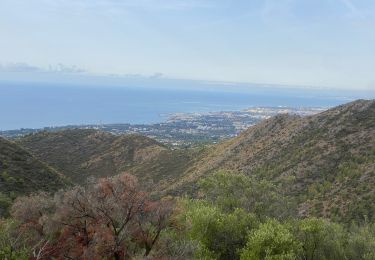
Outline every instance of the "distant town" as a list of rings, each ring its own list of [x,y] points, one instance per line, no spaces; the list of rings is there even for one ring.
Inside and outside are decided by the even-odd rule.
[[[125,124],[127,123],[115,124],[83,125],[74,125],[54,127],[47,127],[39,129],[31,129],[25,128],[14,130],[0,131],[0,136],[8,138],[15,138],[43,131],[57,131],[76,128],[85,129],[95,129],[108,132],[117,135],[135,133],[141,134],[155,139],[167,145],[175,147],[187,147],[201,144],[214,143],[236,136],[243,131],[263,120],[279,114],[289,113],[304,116],[312,115],[328,109],[321,107],[304,107],[300,108],[286,107],[254,107],[239,111],[229,111],[196,113],[177,113],[169,115],[165,122],[153,124]]]

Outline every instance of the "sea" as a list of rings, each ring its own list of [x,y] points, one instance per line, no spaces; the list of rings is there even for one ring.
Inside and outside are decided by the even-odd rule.
[[[165,121],[172,113],[198,113],[222,111],[233,111],[253,107],[274,107],[278,106],[299,107],[330,107],[345,103],[358,98],[368,98],[368,94],[356,91],[347,91],[305,88],[296,88],[285,86],[273,86],[251,84],[230,86],[213,82],[197,83],[190,81],[184,81],[179,88],[179,81],[169,82],[164,89],[161,81],[155,87],[149,82],[143,86],[142,84],[118,85],[113,86],[93,84],[92,85],[78,84],[11,82],[0,82],[0,130],[7,130],[25,128],[40,128],[50,126],[117,123],[148,124]]]

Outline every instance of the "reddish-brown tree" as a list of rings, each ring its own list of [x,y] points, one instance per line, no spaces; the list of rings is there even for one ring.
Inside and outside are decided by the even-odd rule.
[[[16,203],[12,210],[13,217],[22,223],[22,227],[36,232],[35,252],[37,252],[40,259],[45,259],[49,257],[79,259],[100,259],[105,258],[126,259],[143,252],[144,256],[148,256],[158,240],[162,231],[169,226],[169,217],[173,209],[171,201],[150,201],[148,194],[142,191],[135,177],[125,173],[116,177],[101,179],[96,183],[87,187],[76,187],[68,191],[56,194],[52,200],[46,193],[20,199]]]

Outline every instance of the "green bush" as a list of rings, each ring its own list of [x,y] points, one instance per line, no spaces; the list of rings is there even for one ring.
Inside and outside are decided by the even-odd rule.
[[[340,260],[345,259],[345,246],[346,234],[342,226],[337,224],[331,223],[325,220],[314,218],[300,220],[297,226],[297,230],[295,230],[295,235],[299,241],[301,241],[303,250],[301,256],[302,259],[311,260]]]
[[[16,222],[12,220],[0,220],[0,259],[13,260],[25,260],[29,259],[29,253],[32,251],[26,247],[26,242],[27,238],[26,235],[18,230]]]
[[[252,214],[247,213],[241,209],[236,209],[230,213],[224,213],[218,208],[199,201],[189,203],[185,216],[187,222],[190,226],[188,233],[188,235],[191,239],[199,242],[200,248],[197,253],[197,258],[202,258],[209,259],[213,258],[218,259],[239,259],[239,251],[246,243],[246,239],[248,232],[257,227],[258,223],[255,216]]]
[[[371,260],[375,259],[375,224],[366,225],[361,227],[353,227],[348,238],[348,242],[346,248],[346,255],[347,259],[354,260]]]
[[[258,260],[262,259],[269,260],[291,260],[296,259],[302,249],[301,243],[297,241],[291,232],[282,224],[275,220],[269,220],[264,223],[260,225],[259,229],[256,230],[250,233],[246,247],[242,251],[241,255],[241,259],[246,260]]]

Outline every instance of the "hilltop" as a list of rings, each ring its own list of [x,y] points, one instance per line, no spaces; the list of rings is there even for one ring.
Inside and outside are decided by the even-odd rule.
[[[43,162],[39,160],[27,151],[15,143],[1,138],[0,139],[0,215],[3,215],[10,203],[16,196],[29,194],[39,190],[41,191],[52,192],[64,187],[70,183],[68,179],[67,179],[57,171]]]

